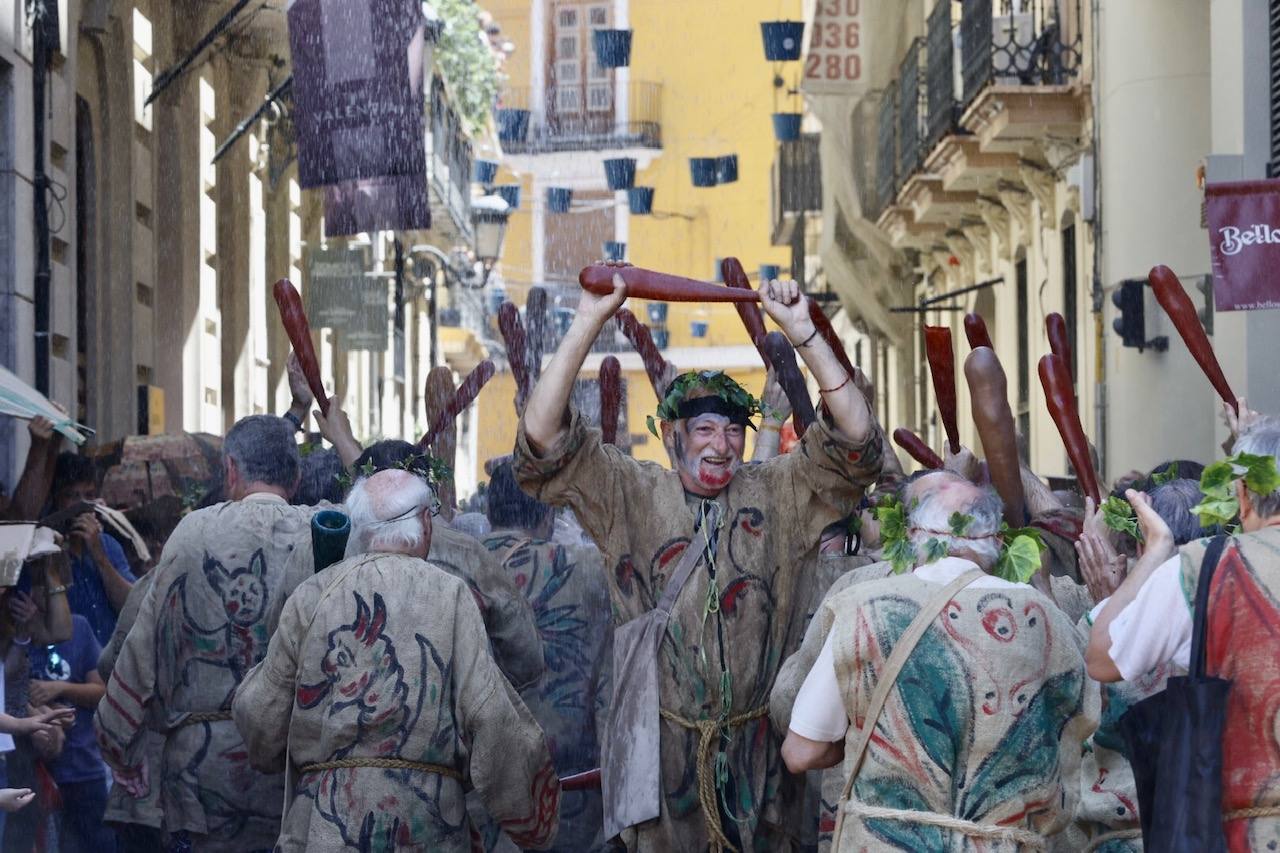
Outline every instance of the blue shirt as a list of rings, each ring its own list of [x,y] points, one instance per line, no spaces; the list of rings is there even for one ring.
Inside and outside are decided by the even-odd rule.
[[[77,556],[70,554],[73,584],[67,591],[69,607],[72,613],[83,616],[88,622],[99,645],[104,646],[109,642],[117,622],[117,613],[109,601],[101,576],[87,547]],[[130,570],[123,548],[115,538],[106,533],[101,533],[101,539],[107,558],[118,574],[131,584],[137,580]]]
[[[89,672],[95,671],[101,649],[88,622],[82,615],[72,615],[73,635],[71,639],[52,646],[31,646],[28,651],[32,680],[85,682]],[[59,783],[85,782],[105,778],[105,772],[93,725],[94,710],[77,706],[74,724],[67,734],[63,751],[50,768],[54,780]],[[59,704],[72,704],[67,700],[59,700]]]

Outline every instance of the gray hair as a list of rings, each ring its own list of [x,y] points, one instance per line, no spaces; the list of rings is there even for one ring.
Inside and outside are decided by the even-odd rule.
[[[403,487],[377,496],[371,495],[368,486],[369,478],[361,478],[355,483],[347,497],[345,510],[352,524],[346,553],[347,557],[387,549],[418,548],[426,534],[421,512],[433,504],[435,495],[430,485],[422,478],[414,476],[407,479]]]
[[[1198,517],[1192,513],[1192,508],[1201,502],[1203,495],[1197,481],[1183,478],[1174,480],[1156,487],[1148,493],[1153,510],[1157,513],[1170,529],[1176,545],[1181,545],[1211,534],[1201,526]]]
[[[1280,465],[1280,427],[1273,422],[1268,421],[1241,435],[1233,447],[1236,452],[1245,452],[1256,455],[1268,455],[1277,458],[1277,465]],[[1250,491],[1255,510],[1261,518],[1269,518],[1280,515],[1280,490],[1276,490],[1267,495],[1261,495]]]
[[[948,555],[971,559],[988,572],[998,560],[1001,548],[999,537],[1003,509],[1001,500],[990,487],[977,486],[960,476],[946,472],[935,472],[929,476],[913,481],[904,489],[903,500],[907,508],[909,540],[919,558],[923,559],[929,539],[938,540],[946,549]],[[950,534],[950,517],[957,512],[972,517],[962,537]],[[964,487],[963,497],[944,489],[922,487],[926,484],[936,483],[935,477],[945,477]]]
[[[296,487],[300,468],[300,456],[294,437],[293,425],[282,418],[269,415],[251,415],[238,420],[227,433],[222,446],[224,457],[232,461],[244,482],[260,482],[290,490]]]

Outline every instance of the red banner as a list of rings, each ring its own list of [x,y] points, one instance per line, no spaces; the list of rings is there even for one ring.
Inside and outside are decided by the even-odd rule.
[[[1209,233],[1214,283],[1215,309],[1220,311],[1280,308],[1280,179],[1208,184],[1206,188],[1206,216]]]

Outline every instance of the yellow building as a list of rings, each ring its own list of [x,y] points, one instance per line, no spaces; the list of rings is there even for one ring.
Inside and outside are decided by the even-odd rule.
[[[562,323],[577,300],[579,268],[604,256],[606,240],[625,244],[625,258],[633,264],[711,281],[723,256],[738,256],[754,282],[761,264],[777,264],[786,276],[793,260],[790,250],[771,245],[771,170],[777,153],[769,115],[775,111],[774,66],[763,58],[760,21],[800,17],[800,0],[701,0],[695,3],[576,0],[490,0],[484,4],[515,49],[505,67],[509,80],[498,107],[527,110],[528,130],[522,138],[505,138],[498,183],[519,183],[522,202],[511,218],[499,275],[508,298],[522,306],[530,285],[544,286]],[[763,387],[764,370],[733,307],[671,304],[664,323],[652,324],[666,357],[681,369],[726,369],[757,395]],[[626,431],[635,457],[665,462],[665,453],[644,425],[658,405],[637,355],[620,335],[599,345],[584,364],[582,379],[595,379],[602,357],[611,351],[621,360],[627,396]],[[510,451],[516,431],[510,407],[515,388],[508,372],[492,380],[480,398],[476,462]],[[631,215],[627,193],[607,189],[604,160],[633,157],[637,162],[636,185],[654,188],[653,214]],[[629,29],[633,32],[630,66],[613,70],[598,67],[591,43],[594,29]],[[738,180],[707,188],[693,187],[689,158],[737,156]],[[549,188],[573,190],[568,213],[551,212],[546,194]],[[650,320],[648,303],[629,305],[642,320]]]

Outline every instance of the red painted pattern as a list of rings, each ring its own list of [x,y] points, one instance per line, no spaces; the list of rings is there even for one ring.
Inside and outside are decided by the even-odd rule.
[[[502,827],[519,848],[538,848],[546,845],[558,829],[560,782],[551,763],[547,763],[537,772],[531,787],[531,796],[535,809],[533,814],[521,820],[500,822]]]

